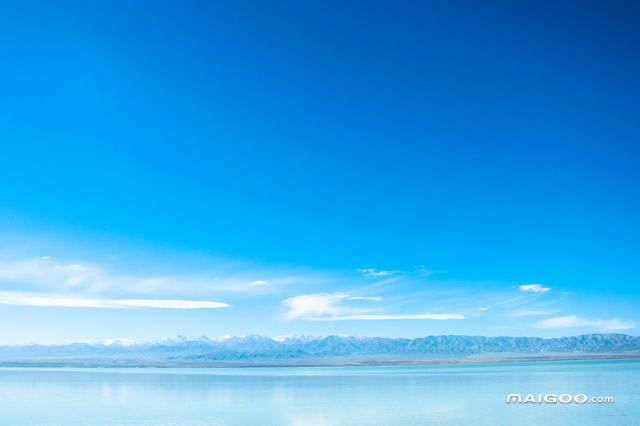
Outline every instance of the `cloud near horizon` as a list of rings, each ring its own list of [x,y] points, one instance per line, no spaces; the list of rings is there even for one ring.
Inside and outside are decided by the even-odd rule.
[[[346,305],[343,301],[350,300],[364,300],[381,301],[383,298],[377,297],[351,296],[345,293],[317,293],[319,294],[302,295],[286,299],[281,302],[291,310],[284,314],[284,318],[289,320],[294,319],[321,321],[366,320],[434,320],[465,319],[464,315],[456,314],[435,314],[431,313],[409,314],[370,314],[374,311],[379,311],[382,309],[369,309],[359,308],[352,305]]]
[[[585,327],[590,327],[596,330],[601,331],[623,330],[628,329],[635,328],[635,323],[614,318],[607,320],[593,319],[589,319],[576,315],[568,315],[570,316],[557,317],[546,319],[533,324],[533,327],[538,328],[545,328],[549,329],[562,328]]]

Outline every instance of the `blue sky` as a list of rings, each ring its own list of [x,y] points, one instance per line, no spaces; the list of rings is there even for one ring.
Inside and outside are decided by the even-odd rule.
[[[62,342],[120,337],[141,340],[174,335],[339,334],[413,337],[434,334],[557,336],[606,331],[637,334],[639,291],[639,210],[640,60],[637,5],[630,2],[320,2],[188,2],[140,2],[3,4],[0,16],[0,147],[0,322],[0,343]]]

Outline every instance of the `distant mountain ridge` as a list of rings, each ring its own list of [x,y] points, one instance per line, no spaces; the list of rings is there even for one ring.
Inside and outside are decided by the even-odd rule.
[[[0,365],[53,365],[104,366],[118,365],[153,366],[191,366],[337,364],[352,362],[374,363],[379,362],[407,362],[455,359],[479,359],[532,358],[544,356],[568,356],[575,355],[590,356],[606,354],[616,355],[640,355],[640,337],[621,334],[589,334],[559,338],[459,336],[429,336],[415,339],[341,336],[332,335],[316,337],[310,336],[272,338],[260,335],[252,335],[243,337],[191,338],[180,336],[141,343],[135,343],[121,338],[88,343],[75,343],[64,345],[40,345],[36,344],[5,346],[0,346]]]

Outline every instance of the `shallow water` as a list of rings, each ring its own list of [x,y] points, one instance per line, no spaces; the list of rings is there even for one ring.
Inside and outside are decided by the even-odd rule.
[[[505,425],[640,425],[640,360],[608,360],[417,366],[271,368],[155,369],[0,368],[0,424],[149,424],[276,425],[413,425],[436,424]],[[506,397],[510,393],[531,394],[580,394],[614,397],[614,403],[556,404],[533,403],[525,404],[506,404]]]

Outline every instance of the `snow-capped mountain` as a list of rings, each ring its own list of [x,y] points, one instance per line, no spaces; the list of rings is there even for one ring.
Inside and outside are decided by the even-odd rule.
[[[28,345],[0,346],[0,364],[7,365],[38,364],[59,365],[174,365],[178,366],[257,365],[330,364],[353,362],[393,362],[484,358],[495,359],[545,357],[615,355],[640,356],[640,337],[617,334],[591,334],[578,336],[549,339],[526,337],[434,336],[413,339],[341,336],[330,335],[321,337],[301,336],[270,337],[259,335],[236,337],[209,338],[205,336],[198,338],[180,336],[141,343],[133,343],[125,339],[115,339],[86,343],[74,343],[66,345]]]

